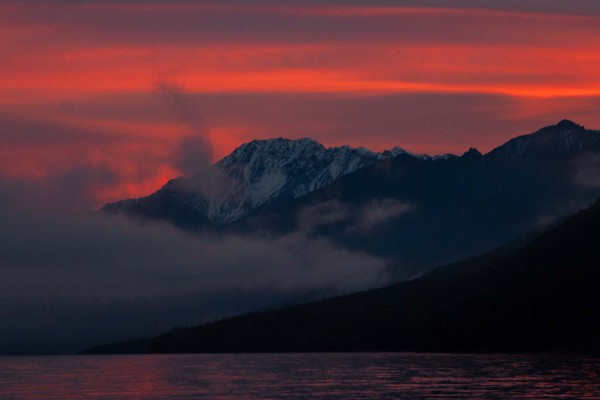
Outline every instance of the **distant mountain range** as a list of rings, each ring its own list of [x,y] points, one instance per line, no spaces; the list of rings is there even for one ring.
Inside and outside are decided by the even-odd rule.
[[[531,134],[516,138],[484,155],[472,148],[459,157],[427,158],[402,154],[379,162],[337,179],[329,185],[293,200],[278,203],[259,209],[230,225],[228,229],[238,232],[268,232],[282,234],[305,229],[316,235],[325,236],[351,249],[361,250],[389,260],[396,265],[399,278],[413,277],[434,266],[479,254],[554,221],[571,212],[589,205],[600,195],[600,132],[586,129],[570,121],[564,121]]]
[[[482,253],[588,205],[600,194],[600,133],[564,119],[557,124],[543,128],[534,133],[517,137],[484,155],[472,148],[461,156],[446,155],[433,157],[413,154],[398,148],[381,153],[347,147],[327,148],[310,139],[295,140],[277,139],[251,142],[242,146],[207,170],[189,179],[180,178],[170,181],[162,189],[146,198],[127,200],[106,205],[102,210],[145,218],[166,220],[186,229],[205,228],[234,233],[282,235],[300,231],[309,236],[323,236],[349,249],[362,251],[387,260],[393,265],[398,279],[414,277],[435,266]]]
[[[96,347],[85,352],[93,354],[150,352],[155,353],[210,352],[307,352],[364,351],[472,352],[579,353],[600,355],[600,245],[600,199],[590,208],[580,212],[534,238],[522,241],[468,261],[439,268],[421,278],[384,288],[307,304],[232,318],[196,327],[179,329],[157,337]]]
[[[409,154],[413,157],[429,157],[413,155],[397,147],[380,153],[373,152],[365,148],[354,148],[347,146],[327,148],[311,139],[292,140],[280,138],[268,140],[257,140],[241,145],[230,154],[209,168],[190,178],[178,178],[170,181],[156,193],[144,198],[124,200],[106,205],[103,209],[110,212],[123,213],[158,219],[166,219],[181,227],[197,227],[208,224],[223,224],[232,222],[263,206],[267,206],[277,200],[294,199],[323,187],[343,176],[387,158],[394,157],[400,154]]]
[[[157,337],[96,347],[88,353],[177,352],[380,351],[471,352],[536,352],[600,354],[600,245],[600,199],[591,208],[566,216],[593,203],[600,195],[600,134],[567,120],[514,139],[484,155],[472,148],[460,156],[435,157],[416,155],[398,149],[379,154],[362,149],[340,148],[328,150],[310,140],[292,141],[281,139],[245,144],[211,169],[178,185],[176,179],[148,198],[109,205],[104,211],[120,212],[144,218],[162,218],[187,229],[213,229],[221,233],[273,235],[302,234],[308,237],[324,237],[350,250],[364,251],[387,260],[401,283],[389,287],[283,309],[240,316],[192,328],[179,329]],[[224,192],[228,200],[213,208],[222,214],[191,206],[190,198],[218,198],[203,194],[205,174],[215,176],[222,173],[228,185],[233,178],[239,198]],[[310,162],[311,151],[317,151],[318,157]]]

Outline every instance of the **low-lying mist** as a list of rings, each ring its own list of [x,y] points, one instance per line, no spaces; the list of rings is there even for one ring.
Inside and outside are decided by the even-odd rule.
[[[390,281],[385,262],[362,253],[348,251],[323,238],[317,238],[301,231],[278,237],[184,232],[164,223],[141,223],[131,219],[98,213],[78,214],[26,208],[14,200],[25,195],[12,196],[14,187],[3,183],[0,193],[0,275],[2,329],[0,336],[0,353],[37,353],[70,352],[99,343],[156,334],[178,325],[191,325],[249,311],[275,307],[384,285]]]

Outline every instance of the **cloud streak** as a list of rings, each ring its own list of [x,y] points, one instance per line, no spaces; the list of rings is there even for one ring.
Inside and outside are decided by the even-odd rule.
[[[331,200],[303,208],[298,214],[298,230],[307,235],[312,235],[321,231],[331,229],[339,230],[343,235],[356,236],[362,236],[370,234],[392,223],[398,218],[414,210],[414,206],[409,203],[389,198],[381,198],[372,200],[358,207],[335,200]]]

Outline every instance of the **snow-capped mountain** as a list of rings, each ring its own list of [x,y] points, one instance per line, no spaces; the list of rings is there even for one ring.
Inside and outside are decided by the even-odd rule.
[[[279,138],[267,140],[257,140],[241,145],[230,154],[209,168],[190,178],[178,178],[170,181],[157,192],[145,198],[126,200],[106,205],[104,209],[113,212],[125,212],[160,218],[164,217],[162,208],[169,208],[169,216],[181,216],[196,222],[206,220],[220,224],[234,221],[256,209],[278,200],[297,198],[329,184],[340,177],[375,163],[380,160],[406,154],[421,158],[428,158],[428,156],[411,154],[398,147],[379,153],[363,148],[355,148],[347,146],[327,148],[312,139],[291,140]]]
[[[286,139],[256,140],[242,145],[214,165],[190,178],[178,178],[170,181],[158,191],[145,198],[125,200],[105,205],[104,211],[169,221],[181,227],[196,228],[205,225],[220,225],[242,220],[251,213],[254,220],[263,211],[277,213],[278,204],[297,202],[310,193],[328,188],[342,177],[360,170],[370,177],[353,186],[354,190],[358,187],[378,198],[371,182],[379,179],[378,170],[367,167],[380,162],[397,166],[398,179],[389,190],[396,193],[423,186],[420,190],[425,194],[446,187],[452,179],[465,179],[470,174],[476,174],[473,184],[461,192],[481,190],[471,198],[487,198],[501,187],[506,188],[496,196],[502,197],[509,191],[518,189],[513,196],[520,201],[514,208],[523,208],[540,190],[527,197],[521,196],[527,188],[546,185],[553,190],[552,195],[565,197],[569,189],[559,189],[558,181],[562,179],[570,185],[576,184],[582,176],[592,176],[591,181],[596,182],[596,164],[581,157],[590,152],[600,153],[600,132],[588,129],[564,119],[557,124],[545,127],[531,134],[516,137],[484,155],[472,148],[460,157],[453,155],[430,156],[413,154],[397,147],[379,153],[363,148],[344,146],[327,148],[312,139],[290,140]],[[420,199],[414,203],[436,203],[441,201],[439,195],[431,193],[431,197]],[[460,193],[448,193],[453,202]],[[459,172],[453,169],[460,165],[465,169]],[[337,199],[337,191],[333,188],[332,198]],[[276,217],[288,222],[290,216]],[[407,172],[409,167],[415,169],[414,173]],[[486,180],[478,181],[485,174]],[[456,190],[457,184],[449,188]],[[519,186],[527,180],[527,185]],[[385,159],[394,159],[389,163]]]

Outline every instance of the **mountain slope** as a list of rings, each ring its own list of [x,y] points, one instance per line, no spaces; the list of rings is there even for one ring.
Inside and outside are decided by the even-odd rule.
[[[238,232],[267,232],[282,234],[306,229],[312,234],[325,236],[348,248],[366,251],[370,254],[392,260],[399,266],[399,278],[415,276],[432,267],[455,260],[464,259],[502,244],[591,203],[600,193],[600,183],[593,179],[581,180],[583,170],[586,176],[599,176],[600,134],[568,121],[563,122],[515,139],[484,155],[472,148],[460,157],[438,158],[418,158],[402,155],[384,160],[338,179],[327,186],[299,198],[260,209],[230,225],[229,229]],[[391,213],[394,208],[403,212]]]
[[[363,148],[352,148],[348,146],[326,148],[316,141],[309,139],[291,140],[281,138],[269,140],[256,140],[242,145],[211,167],[190,178],[179,178],[169,181],[162,189],[145,198],[126,200],[106,205],[102,210],[115,213],[125,213],[144,217],[169,220],[179,226],[188,227],[200,226],[209,222],[220,224],[234,221],[261,206],[268,205],[276,200],[294,199],[324,186],[343,176],[383,159],[408,153],[397,147],[382,153],[376,153]]]
[[[593,130],[587,130],[582,126],[568,120],[563,120],[555,125],[545,127],[531,134],[520,136],[511,140],[487,154],[488,158],[494,160],[501,160],[507,163],[518,163],[523,160],[529,158],[547,159],[560,158],[579,152],[584,148],[597,142],[600,138],[600,132]]]
[[[493,248],[589,204],[600,195],[600,133],[565,120],[514,139],[484,155],[472,148],[461,156],[430,157],[413,155],[397,148],[381,154],[345,147],[327,149],[310,139],[293,141],[282,139],[252,142],[242,146],[210,169],[192,178],[173,180],[151,196],[107,205],[105,211],[122,212],[147,218],[164,219],[186,228],[218,225],[220,231],[254,235],[283,235],[299,231],[308,236],[322,236],[348,249],[362,251],[390,261],[399,280],[417,276],[437,265],[467,258]]]
[[[577,353],[600,354],[600,247],[597,242],[600,232],[600,200],[590,208],[581,211],[549,230],[518,250],[510,249],[502,257],[480,258],[437,270],[421,278],[386,288],[278,310],[241,316],[197,327],[177,330],[155,338],[137,342],[137,351],[164,352],[259,352],[306,351],[381,351]],[[91,353],[127,352],[132,347],[123,344],[92,349]]]

